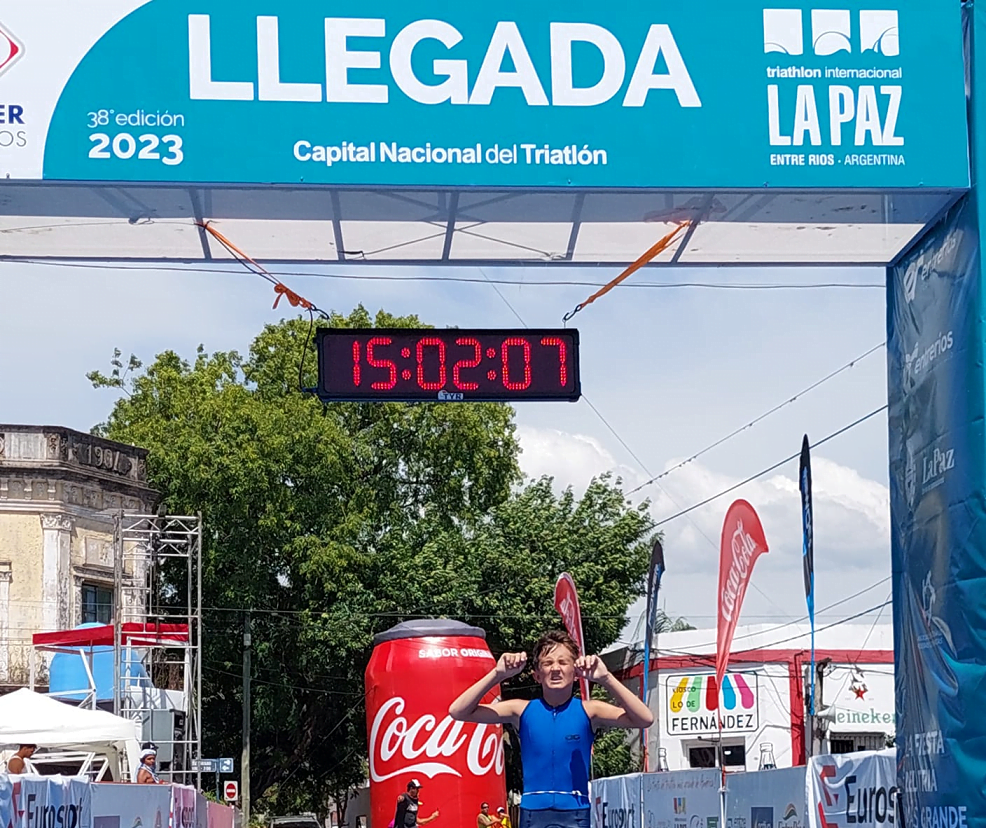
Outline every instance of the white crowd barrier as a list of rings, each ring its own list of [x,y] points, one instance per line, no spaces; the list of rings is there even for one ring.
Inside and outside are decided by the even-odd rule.
[[[192,787],[177,785],[150,785],[95,783],[75,777],[49,776],[8,776],[0,773],[0,828],[238,828],[237,812],[231,807],[208,800]]]
[[[806,783],[808,808],[811,819],[810,828],[891,828],[897,824],[896,749],[877,752],[814,757],[809,762]]]
[[[896,759],[894,750],[813,757],[807,766],[726,775],[725,826],[721,826],[720,770],[714,769],[637,774],[593,780],[590,787],[592,828],[896,828]]]

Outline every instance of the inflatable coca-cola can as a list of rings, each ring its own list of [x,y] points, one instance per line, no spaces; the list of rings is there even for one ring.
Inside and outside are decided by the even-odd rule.
[[[486,643],[484,630],[451,620],[416,620],[398,625],[374,637],[375,647],[365,672],[371,811],[371,828],[386,828],[395,815],[396,800],[413,778],[421,782],[419,818],[426,818],[438,809],[440,815],[428,828],[462,828],[473,825],[483,801],[490,803],[492,813],[506,804],[502,727],[452,721],[447,709],[458,696],[496,665]],[[496,686],[483,701],[492,702],[500,695]]]

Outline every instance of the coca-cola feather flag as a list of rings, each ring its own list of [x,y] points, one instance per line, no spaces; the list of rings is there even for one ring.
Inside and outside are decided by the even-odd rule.
[[[570,636],[575,640],[581,656],[586,656],[582,627],[580,608],[576,587],[573,579],[567,572],[563,572],[557,579],[554,595],[554,606],[561,616],[565,627]],[[584,677],[580,682],[581,695],[583,700],[589,699],[588,682]]]
[[[719,579],[716,672],[717,686],[722,687],[722,679],[727,668],[732,639],[755,562],[760,555],[769,552],[761,523],[753,507],[746,500],[737,500],[730,506],[724,521],[721,538]]]

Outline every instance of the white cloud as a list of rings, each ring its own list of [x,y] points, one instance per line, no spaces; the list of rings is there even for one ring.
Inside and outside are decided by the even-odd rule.
[[[521,447],[520,465],[524,473],[534,480],[544,475],[553,477],[557,490],[571,486],[577,494],[582,494],[594,476],[610,471],[622,478],[626,483],[633,481],[627,489],[643,481],[636,470],[617,463],[614,457],[596,438],[583,434],[571,434],[555,429],[544,429],[519,424],[517,434]]]
[[[744,497],[758,510],[771,551],[758,561],[743,613],[746,622],[804,613],[800,497],[796,478],[798,461],[792,461],[779,472],[752,482],[662,526],[668,570],[662,590],[662,605],[672,615],[682,615],[700,627],[713,625],[718,571],[718,541],[725,512],[732,500]],[[812,458],[815,543],[816,605],[821,609],[889,576],[889,491],[883,484],[863,477],[856,470],[817,455]],[[620,465],[596,439],[550,429],[520,427],[519,436],[524,451],[520,464],[530,474],[552,474],[559,486],[571,484],[579,492],[592,477],[610,469],[625,478],[627,490],[643,482],[639,473]],[[738,483],[742,478],[722,473],[695,460],[635,496],[650,496],[652,515],[659,522]],[[891,588],[886,584],[832,611],[840,617],[881,603]],[[681,461],[671,458],[663,468],[669,469]]]

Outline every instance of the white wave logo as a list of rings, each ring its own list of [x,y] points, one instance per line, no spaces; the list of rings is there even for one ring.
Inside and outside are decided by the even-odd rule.
[[[370,776],[372,781],[381,782],[403,774],[420,773],[432,779],[441,775],[451,775],[461,778],[463,774],[450,764],[440,761],[417,761],[423,757],[428,760],[449,759],[466,747],[465,765],[469,773],[475,776],[483,776],[494,770],[498,776],[503,772],[504,760],[502,741],[498,733],[487,725],[476,725],[471,735],[465,732],[466,725],[447,716],[439,722],[435,716],[427,713],[411,723],[402,714],[406,706],[403,697],[393,697],[380,707],[374,718],[370,735]],[[399,753],[405,763],[392,771],[385,767]]]
[[[811,25],[811,45],[813,53],[818,56],[829,56],[842,52],[853,53],[851,12],[847,9],[812,9],[810,13]],[[798,56],[804,54],[803,14],[801,9],[763,9],[764,37],[764,52]],[[888,57],[896,57],[900,54],[898,19],[898,11],[889,10],[859,10],[859,47],[862,54],[873,53]]]
[[[823,56],[831,55],[841,51],[852,53],[850,12],[847,10],[813,9],[811,13],[812,39],[813,50],[816,55]]]

